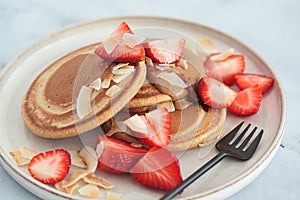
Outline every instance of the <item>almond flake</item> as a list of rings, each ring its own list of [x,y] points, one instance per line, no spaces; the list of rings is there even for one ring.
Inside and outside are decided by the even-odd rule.
[[[86,146],[82,148],[79,154],[79,156],[83,159],[87,166],[87,171],[91,173],[95,172],[98,164],[98,160],[97,155],[94,149],[88,146]]]
[[[79,156],[79,152],[81,151],[78,150],[69,150],[68,152],[70,153],[71,159],[71,165],[81,168],[87,168],[87,167],[83,159]]]
[[[96,186],[91,184],[87,184],[87,185],[82,186],[78,191],[81,196],[83,196],[91,198],[95,198],[100,197],[101,194],[99,188]]]
[[[77,99],[76,108],[77,114],[80,119],[81,119],[88,115],[92,112],[91,97],[93,89],[90,88],[85,86],[82,86]]]
[[[231,48],[226,51],[222,52],[222,53],[211,56],[210,59],[215,62],[220,62],[226,60],[226,59],[234,54],[234,50],[235,49]]]
[[[133,68],[129,70],[127,70],[127,73],[118,75],[118,74],[113,75],[112,80],[116,83],[118,83],[122,81],[127,78],[130,74],[131,74],[136,70]]]
[[[89,174],[91,172],[85,171],[76,171],[78,172],[74,172],[68,180],[65,180],[63,181],[61,186],[64,188],[70,187],[71,186],[76,183],[81,179]]]
[[[89,87],[98,91],[99,90],[101,89],[101,83],[102,85],[101,80],[101,78],[98,78],[92,82],[88,87]]]
[[[115,85],[113,85],[113,86],[109,88],[106,92],[106,94],[108,97],[112,97],[116,95],[116,94],[120,92],[121,88],[119,86]]]
[[[126,33],[124,33],[123,36],[123,38],[122,38],[125,45],[126,45],[131,48],[133,48],[137,45],[141,44],[145,39],[144,37],[134,34]]]
[[[113,74],[108,74],[108,76],[104,78],[104,80],[102,82],[101,87],[105,89],[109,88],[110,86],[110,85],[112,78]]]
[[[120,200],[122,195],[121,194],[109,191],[108,191],[106,195],[106,200]]]
[[[186,60],[182,58],[181,57],[177,64],[182,68],[184,69],[188,69],[188,65]]]
[[[103,178],[98,177],[94,174],[91,174],[83,178],[83,179],[86,183],[98,186],[105,189],[109,189],[113,188],[113,185],[108,181]]]
[[[108,37],[104,39],[103,44],[105,51],[109,54],[111,54],[115,48],[118,44],[118,42],[115,38],[111,37]]]
[[[159,73],[157,77],[160,78],[161,78],[168,82],[172,85],[177,86],[181,88],[185,88],[188,86],[185,83],[176,73],[172,72],[168,73],[170,72],[163,72]]]

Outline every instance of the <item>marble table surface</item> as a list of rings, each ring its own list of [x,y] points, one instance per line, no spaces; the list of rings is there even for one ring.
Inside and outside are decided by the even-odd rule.
[[[207,25],[224,32],[242,41],[260,55],[272,68],[278,76],[285,89],[287,98],[287,119],[284,138],[276,155],[269,165],[258,178],[242,190],[228,199],[232,200],[271,199],[286,199],[293,200],[300,199],[300,177],[299,173],[300,167],[300,129],[298,117],[300,106],[298,99],[300,95],[299,85],[300,81],[300,58],[299,54],[300,38],[300,0],[263,0],[242,1],[236,0],[214,0],[210,1],[188,0],[181,1],[177,0],[132,0],[128,1],[116,0],[103,1],[99,0],[47,0],[43,1],[35,0],[11,0],[7,1],[1,0],[0,5],[0,65],[1,69],[17,54],[34,42],[70,24],[101,18],[130,15],[162,16],[182,19]],[[18,185],[0,166],[0,199],[28,200],[39,199]]]

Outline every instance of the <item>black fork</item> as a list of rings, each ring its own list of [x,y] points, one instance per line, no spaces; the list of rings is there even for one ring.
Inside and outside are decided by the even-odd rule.
[[[244,161],[250,159],[254,153],[261,139],[263,134],[263,130],[262,129],[252,142],[248,144],[257,129],[257,127],[254,128],[241,144],[240,143],[247,132],[251,125],[252,124],[248,124],[246,128],[242,132],[235,140],[233,140],[239,130],[242,126],[244,122],[242,122],[232,130],[215,145],[220,152],[220,153],[210,160],[204,165],[187,178],[180,184],[171,191],[162,197],[160,200],[169,200],[171,199],[192,183],[202,175],[214,166],[220,161],[224,158],[228,156],[236,158]]]

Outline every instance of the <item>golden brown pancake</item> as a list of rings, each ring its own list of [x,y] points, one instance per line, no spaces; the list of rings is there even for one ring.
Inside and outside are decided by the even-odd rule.
[[[202,108],[202,106],[197,105],[195,106],[191,106],[186,109],[180,111],[176,111],[171,113],[172,124],[171,131],[171,141],[169,145],[168,144],[168,149],[172,151],[182,151],[200,146],[204,146],[213,142],[220,138],[223,134],[223,130],[226,117],[226,109],[215,109],[211,108],[206,110]]]
[[[143,113],[147,112],[152,108],[157,106],[158,105],[168,105],[173,106],[172,99],[171,97],[167,95],[162,93],[158,90],[151,84],[149,83],[145,83],[140,89],[135,96],[131,99],[126,107],[129,111],[131,113]]]
[[[22,113],[26,126],[36,135],[47,138],[65,138],[74,136],[85,132],[95,128],[111,118],[123,108],[135,95],[143,84],[146,76],[146,67],[143,61],[134,66],[135,71],[124,80],[117,84],[121,89],[119,93],[112,97],[106,95],[107,89],[93,90],[91,100],[92,112],[83,118],[79,118],[77,113],[76,106],[78,94],[82,86],[87,86],[100,76],[102,80],[111,72],[113,65],[110,65],[93,53],[95,49],[99,44],[94,44],[74,51],[56,61],[44,70],[33,82],[27,92],[23,100],[22,107]]]

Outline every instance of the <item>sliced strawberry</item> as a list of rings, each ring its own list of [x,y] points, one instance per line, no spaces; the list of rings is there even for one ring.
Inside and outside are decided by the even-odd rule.
[[[104,143],[104,148],[102,153],[98,159],[98,168],[113,173],[120,174],[129,172],[129,171],[136,163],[148,150],[141,148],[134,147],[128,143],[115,138],[103,136],[99,136],[98,141],[98,145],[101,141],[102,142]]]
[[[181,57],[182,56],[185,44],[185,39],[168,39],[166,40],[155,40],[145,43],[145,49],[148,56],[153,59],[156,63],[163,64],[169,64],[173,63],[178,62]]]
[[[131,129],[131,130],[135,136],[140,139],[142,143],[151,147],[154,146],[158,146],[163,147],[167,146],[170,142],[171,124],[171,116],[167,110],[166,108],[158,108],[142,116],[138,116],[136,115],[130,118],[123,122]]]
[[[133,33],[129,26],[126,22],[123,21],[123,23],[122,21],[119,25],[111,34],[112,37],[121,36],[123,36],[124,33],[129,33],[133,34]]]
[[[247,116],[252,115],[258,112],[260,105],[262,97],[262,92],[259,86],[257,84],[256,86],[248,88],[239,92],[236,97],[232,103],[228,108],[229,111],[240,116]]]
[[[149,187],[155,188],[168,191],[172,190],[175,187],[182,182],[182,176],[181,176],[179,163],[177,157],[171,152],[166,149],[155,146],[154,145],[144,157],[140,159],[137,163],[130,171],[135,179],[140,183]]]
[[[62,149],[56,149],[58,150],[49,151],[38,154],[33,157],[30,162],[28,166],[28,170],[31,176],[37,180],[43,183],[48,184],[54,184],[62,180],[68,174],[71,162],[70,154],[66,151]]]
[[[225,60],[217,62],[212,61],[210,58],[213,55],[209,55],[204,63],[204,65],[207,70],[207,75],[221,81],[227,85],[232,85],[234,82],[234,76],[237,74],[243,73],[245,69],[245,65],[244,56],[242,55],[232,55],[225,59]]]
[[[144,59],[145,55],[145,51],[144,50],[143,45],[138,45],[133,48],[131,48],[124,44],[118,44],[110,54],[107,53],[103,45],[103,43],[101,43],[95,51],[95,53],[105,60],[117,62],[125,62],[134,63]]]
[[[252,87],[256,85],[260,85],[259,86],[262,91],[262,93],[265,93],[273,84],[274,80],[273,78],[262,75],[254,74],[237,74],[239,75],[235,75],[235,81],[238,87],[242,90],[246,89],[247,88]]]
[[[209,77],[204,77],[200,80],[199,84],[198,91],[201,98],[204,103],[205,104],[211,107],[216,108],[226,108],[232,103],[235,98],[237,94],[238,93],[223,83],[213,78]]]

